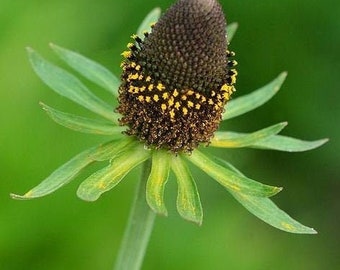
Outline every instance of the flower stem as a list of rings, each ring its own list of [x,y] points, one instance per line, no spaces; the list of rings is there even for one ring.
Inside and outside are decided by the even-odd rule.
[[[137,187],[135,198],[134,202],[132,206],[127,226],[123,238],[119,252],[114,269],[117,270],[140,270],[152,230],[155,218],[155,214],[146,203],[146,184],[151,168],[151,160],[149,160],[144,163],[141,176],[140,181]]]

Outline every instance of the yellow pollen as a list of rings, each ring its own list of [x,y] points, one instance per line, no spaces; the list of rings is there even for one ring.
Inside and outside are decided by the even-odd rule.
[[[121,54],[124,58],[128,58],[131,57],[132,54],[131,51],[125,51]]]
[[[135,86],[131,85],[130,84],[128,92],[131,93],[135,92],[134,91],[134,87]]]
[[[163,93],[162,98],[164,99],[168,99],[169,98],[169,94],[170,93],[167,92]]]
[[[188,107],[190,108],[194,106],[194,103],[190,101],[188,101]]]
[[[128,77],[128,79],[132,80],[136,80],[139,76],[139,74],[137,73],[133,74],[130,74]]]
[[[187,93],[188,96],[189,94],[189,96],[194,94],[195,92],[193,90],[189,90]]]
[[[165,111],[167,107],[166,104],[162,104],[161,107],[162,111]]]
[[[140,92],[138,91],[141,90],[137,87],[134,87],[134,92],[132,93],[136,94]]]
[[[183,115],[187,115],[188,113],[188,109],[185,107],[182,108]]]
[[[198,93],[195,94],[196,99],[200,99],[201,97],[202,96]]]
[[[151,97],[150,96],[146,96],[145,99],[146,102],[149,103],[151,102]]]
[[[234,84],[235,84],[236,80],[236,77],[238,73],[237,73],[236,69],[235,69],[230,70],[234,73],[231,77],[231,83]]]
[[[230,94],[226,92],[226,93],[223,94],[223,96],[225,100],[229,100],[230,96]]]
[[[128,43],[127,45],[127,49],[128,47],[129,49],[133,47],[135,45],[132,43]]]
[[[158,84],[156,88],[160,91],[164,90],[165,88],[163,84],[162,83],[158,83]]]
[[[174,101],[173,97],[169,99],[168,103],[170,107],[174,105]]]
[[[196,104],[195,107],[195,109],[199,110],[201,107],[201,105],[200,104]]]
[[[131,64],[130,64],[132,68],[135,68],[136,67],[136,63],[135,62],[131,62]]]
[[[229,92],[231,87],[232,86],[230,86],[226,84],[224,84],[221,88],[222,92],[223,91]]]
[[[179,109],[180,105],[180,103],[178,102],[175,103],[175,108],[178,109]]]
[[[173,119],[175,117],[175,113],[173,109],[168,113],[170,114],[170,118]]]
[[[155,94],[153,97],[153,100],[156,102],[160,101],[159,100],[159,96]]]
[[[213,105],[214,103],[212,99],[209,99],[208,102],[209,105]]]
[[[216,92],[214,91],[212,91],[211,95],[213,98],[216,94]]]
[[[202,96],[201,99],[202,102],[206,102],[206,97]]]
[[[178,92],[176,88],[173,93],[173,96],[176,97],[177,97],[179,93]]]
[[[138,71],[142,68],[140,67],[142,66],[138,65],[134,68]]]
[[[139,75],[138,80],[142,80],[143,79],[143,75]]]
[[[140,88],[140,92],[144,92],[146,88],[147,87],[143,86]]]
[[[151,91],[153,90],[154,86],[155,85],[151,84],[148,86],[148,90]]]
[[[147,76],[145,80],[147,82],[151,81],[151,77],[149,76]]]
[[[145,101],[144,100],[144,96],[140,95],[139,97],[138,95],[138,100],[141,102]]]
[[[181,98],[182,100],[186,100],[187,98],[187,96],[186,95],[182,95]]]

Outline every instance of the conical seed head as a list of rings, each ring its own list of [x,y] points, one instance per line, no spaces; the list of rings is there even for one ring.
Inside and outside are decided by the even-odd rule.
[[[169,84],[176,88],[182,89],[189,88],[205,92],[211,89],[216,89],[226,77],[227,69],[227,65],[226,50],[227,46],[226,35],[226,22],[220,5],[214,0],[180,0],[171,7],[160,19],[153,29],[152,33],[145,39],[145,43],[141,55],[148,64],[147,68],[153,72],[159,74],[160,78],[167,80]]]

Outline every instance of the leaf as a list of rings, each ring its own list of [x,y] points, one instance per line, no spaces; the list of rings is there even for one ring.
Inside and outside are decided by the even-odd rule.
[[[260,130],[249,134],[232,132],[216,132],[212,140],[211,141],[210,146],[216,147],[231,148],[236,148],[245,147],[256,144],[259,140],[265,139],[280,132],[288,123],[284,122]]]
[[[255,142],[254,144],[249,146],[249,147],[268,150],[274,150],[290,152],[299,152],[314,149],[328,142],[328,139],[324,139],[313,141],[306,141],[294,138],[284,136],[280,135],[275,135],[273,136],[267,137]]]
[[[267,197],[272,196],[276,194],[282,190],[283,188],[266,185],[248,178],[244,176],[241,176],[230,170],[216,163],[208,157],[201,152],[196,149],[190,155],[186,155],[186,158],[206,173],[216,180],[216,181],[229,190],[249,195],[257,196],[262,197]]]
[[[226,28],[227,34],[227,39],[229,43],[230,43],[234,36],[238,28],[238,23],[234,22],[235,23],[228,24]]]
[[[312,228],[306,226],[300,223],[292,218],[286,213],[280,209],[268,198],[252,196],[235,192],[228,190],[246,209],[266,223],[274,227],[287,232],[301,234],[316,234],[317,232]],[[241,173],[230,164],[225,161],[225,165],[241,176],[244,174]]]
[[[115,123],[118,123],[119,114],[114,113],[112,107],[100,99],[91,92],[88,89],[80,80],[73,75],[66,71],[58,67],[47,61],[32,49],[28,47],[27,51],[33,68],[39,77],[50,87],[56,92],[61,95],[109,120]]]
[[[126,174],[136,166],[144,161],[149,158],[151,154],[151,150],[145,150],[143,146],[140,143],[136,144],[128,150],[124,150],[121,154],[112,160],[110,165],[94,173],[81,183],[77,191],[78,197],[86,201],[95,201],[104,193],[110,190],[116,186],[126,175]]]
[[[108,135],[113,136],[111,135],[119,136],[126,129],[123,127],[114,125],[110,122],[92,119],[87,118],[67,113],[57,110],[41,102],[39,103],[42,107],[50,117],[54,121],[59,124],[70,129],[80,132],[93,134],[100,135]]]
[[[164,190],[168,179],[170,167],[170,155],[165,151],[158,150],[154,152],[152,158],[152,163],[151,172],[148,179],[146,189],[146,199],[151,209],[158,214],[162,215],[167,216],[167,210],[165,206],[164,199]]]
[[[120,80],[114,75],[108,69],[96,62],[87,58],[80,54],[67,49],[61,47],[51,43],[50,46],[57,55],[71,67],[82,75],[89,80],[98,85],[102,87],[108,91],[116,97],[118,96],[118,89],[120,85]]]
[[[91,148],[80,153],[63,165],[56,170],[49,176],[37,186],[32,189],[25,194],[21,196],[22,195],[11,194],[11,198],[25,200],[32,199],[44,196],[49,194],[53,192],[62,187],[70,182],[86,167],[95,161],[101,161],[109,159],[115,154],[119,153],[126,145],[130,141],[123,140],[125,141],[113,141]]]
[[[161,9],[159,8],[154,8],[151,12],[150,11],[138,28],[137,33],[137,35],[142,39],[144,39],[144,32],[151,32],[151,26],[152,24],[157,22],[161,14]]]
[[[203,212],[200,200],[198,191],[194,180],[189,170],[180,156],[173,156],[172,158],[171,167],[176,176],[178,186],[177,205],[177,209],[179,213],[183,218],[201,225],[203,220]]]
[[[278,77],[268,84],[262,87],[247,95],[242,96],[231,100],[227,103],[226,107],[226,111],[223,113],[222,118],[224,120],[230,119],[235,117],[246,113],[257,108],[265,103],[273,97],[277,93],[284,81],[288,73],[282,72]]]
[[[307,234],[315,234],[317,233],[314,229],[301,224],[292,218],[287,214],[276,206],[269,198],[260,197],[256,197],[234,192],[230,192],[246,209],[265,222],[278,229],[292,233]]]

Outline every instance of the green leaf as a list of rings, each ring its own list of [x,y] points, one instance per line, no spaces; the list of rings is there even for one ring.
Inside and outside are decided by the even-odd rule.
[[[148,179],[146,189],[146,199],[151,209],[158,214],[162,215],[167,216],[167,210],[165,206],[164,199],[164,190],[168,179],[170,167],[170,155],[166,151],[158,150],[154,152],[152,158],[152,165],[151,172]]]
[[[138,143],[133,145],[134,146],[127,150],[125,150],[118,156],[111,160],[111,164],[108,166],[94,173],[81,183],[77,191],[78,197],[86,201],[95,201],[104,193],[112,189],[125,177],[127,173],[139,164],[149,158],[151,154],[151,150],[145,150],[143,146]]]
[[[276,194],[282,190],[283,188],[266,185],[248,178],[244,176],[241,176],[230,170],[214,162],[213,160],[196,149],[190,155],[186,155],[186,158],[206,173],[216,180],[216,181],[229,190],[249,195],[257,196],[262,197],[267,197],[272,196]]]
[[[177,205],[177,209],[180,215],[185,219],[196,223],[201,226],[203,219],[203,212],[200,200],[198,191],[194,180],[188,168],[185,163],[180,156],[173,156],[172,158],[171,167],[176,176],[178,185]]]
[[[109,159],[113,156],[121,151],[126,145],[130,141],[126,140],[122,141],[113,141],[91,148],[80,153],[63,165],[56,170],[49,176],[37,186],[32,189],[25,194],[21,195],[11,194],[11,198],[25,200],[32,199],[44,196],[49,194],[53,192],[67,184],[71,181],[86,167],[95,161],[101,161]]]
[[[76,131],[80,132],[93,134],[100,135],[120,136],[122,132],[127,128],[113,125],[111,122],[100,120],[91,119],[71,114],[59,111],[45,104],[40,102],[40,104],[42,107],[51,118],[53,120],[57,123],[63,126]]]
[[[286,213],[280,209],[268,198],[252,196],[228,190],[246,209],[259,218],[268,224],[274,227],[287,232],[301,234],[316,234],[317,232],[312,228],[306,226],[300,223],[292,218]],[[241,173],[230,164],[226,162],[223,163],[236,173],[241,176],[244,174]]]
[[[213,139],[211,141],[210,146],[216,147],[231,148],[236,148],[245,147],[256,144],[259,141],[268,137],[279,133],[288,123],[284,122],[263,129],[249,134],[232,132],[216,132]]]
[[[157,22],[161,14],[161,9],[159,8],[154,8],[145,18],[139,27],[138,26],[137,35],[142,39],[144,39],[144,32],[151,32],[151,26],[152,24]]]
[[[33,68],[39,77],[50,87],[56,92],[61,95],[90,110],[115,123],[118,123],[119,114],[114,113],[112,107],[100,99],[91,92],[88,89],[79,79],[65,70],[58,67],[47,61],[32,49],[28,47],[27,51]]]
[[[292,233],[307,234],[315,234],[317,233],[314,229],[301,224],[292,218],[287,214],[276,206],[269,198],[256,197],[234,192],[230,192],[246,209],[265,222],[278,229]]]
[[[246,113],[257,108],[265,103],[273,97],[277,93],[284,81],[288,73],[282,72],[278,77],[268,84],[260,88],[249,94],[233,99],[228,102],[226,106],[226,110],[223,114],[222,119],[225,120],[230,119],[235,117]]]
[[[102,87],[108,91],[116,97],[118,96],[118,89],[120,85],[120,80],[114,75],[106,68],[98,63],[94,61],[89,59],[82,55],[67,49],[61,47],[51,43],[50,46],[62,60],[66,62],[67,64],[86,78],[96,84]]]
[[[227,28],[226,26],[227,35],[227,39],[229,43],[230,43],[234,36],[238,28],[238,23],[234,22],[235,23],[228,24]]]
[[[314,149],[324,144],[328,141],[328,139],[324,139],[313,141],[306,141],[294,138],[279,135],[275,135],[273,136],[267,137],[260,140],[254,143],[253,145],[249,146],[249,147],[261,149],[266,149],[282,151],[291,152],[300,152],[309,150]]]

